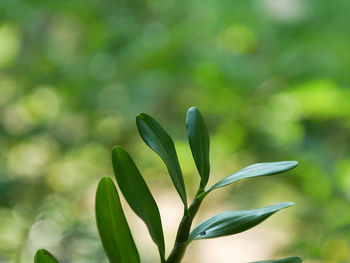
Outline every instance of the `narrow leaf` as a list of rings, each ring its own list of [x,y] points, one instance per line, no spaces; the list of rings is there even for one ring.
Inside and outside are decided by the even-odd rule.
[[[301,263],[302,261],[301,257],[295,256],[297,257],[290,257],[281,259],[273,260],[268,260],[252,262],[250,263]]]
[[[132,236],[127,222],[121,205],[118,193],[111,178],[103,177],[99,183],[96,195],[96,221],[101,240],[105,251],[111,263],[139,263],[140,261],[139,255]]]
[[[192,155],[195,161],[197,169],[201,177],[200,187],[204,188],[208,182],[210,169],[209,158],[209,145],[210,143],[208,130],[204,120],[199,110],[195,107],[191,107],[187,113],[186,123],[187,133],[191,149]]]
[[[144,113],[142,113],[137,116],[136,121],[139,133],[145,143],[159,155],[166,165],[174,185],[182,200],[186,208],[187,206],[186,191],[182,174],[178,159],[173,141],[166,131],[165,131],[157,121],[150,116]]]
[[[117,145],[112,151],[112,158],[114,173],[120,189],[122,192],[126,200],[132,209],[146,224],[152,238],[157,245],[162,259],[164,260],[165,248],[164,239],[160,215],[157,205],[147,185],[131,157],[124,149]]]
[[[298,165],[298,161],[283,161],[281,162],[270,162],[253,164],[223,179],[208,189],[207,188],[206,192],[210,192],[214,189],[219,188],[243,179],[261,176],[266,176],[275,174],[290,170]]]
[[[189,240],[190,241],[198,239],[205,239],[218,237],[236,234],[247,230],[257,225],[263,221],[276,212],[282,209],[293,205],[293,203],[288,202],[286,203],[281,203],[256,209],[249,210],[233,211],[224,212],[217,215],[205,221],[199,225],[190,233]]]
[[[36,252],[34,260],[34,263],[58,263],[58,262],[54,257],[53,255],[48,252],[48,251],[44,249],[41,249]]]

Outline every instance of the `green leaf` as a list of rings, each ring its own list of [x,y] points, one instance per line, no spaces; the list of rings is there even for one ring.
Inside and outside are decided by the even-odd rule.
[[[283,172],[292,169],[298,165],[298,161],[283,161],[281,162],[270,162],[253,164],[223,179],[205,191],[205,192],[209,192],[217,188],[219,188],[243,179],[261,176],[266,176],[275,174]]]
[[[276,212],[282,209],[293,205],[293,203],[288,202],[286,203],[281,203],[256,209],[249,210],[233,211],[224,212],[217,215],[207,220],[200,224],[191,232],[189,237],[189,241],[200,239],[205,239],[218,237],[236,234],[247,230],[257,225],[263,221]]]
[[[34,260],[35,263],[58,263],[58,262],[54,257],[53,255],[48,252],[48,251],[44,249],[41,249],[36,252]]]
[[[208,182],[210,170],[209,155],[209,147],[210,143],[208,130],[204,120],[199,110],[195,107],[191,107],[187,113],[186,123],[187,133],[192,153],[194,159],[196,164],[197,169],[201,177],[200,187],[204,188]]]
[[[101,240],[105,251],[111,263],[139,263],[140,261],[139,255],[132,236],[127,222],[122,208],[117,190],[111,178],[103,177],[99,183],[96,195],[96,221]]]
[[[137,116],[136,121],[139,133],[145,143],[159,155],[166,165],[174,185],[182,200],[187,209],[187,203],[186,192],[183,178],[181,170],[173,141],[166,131],[165,131],[157,121],[150,116],[144,113],[142,113]]]
[[[281,259],[273,260],[268,260],[252,262],[250,263],[301,263],[302,261],[303,260],[299,257],[297,256],[295,257],[290,257]]]
[[[112,158],[114,173],[120,189],[122,192],[126,200],[132,209],[146,224],[150,234],[155,243],[157,244],[162,260],[164,260],[165,250],[164,238],[163,233],[160,215],[157,205],[150,191],[143,178],[131,157],[124,149],[117,145],[112,151]]]

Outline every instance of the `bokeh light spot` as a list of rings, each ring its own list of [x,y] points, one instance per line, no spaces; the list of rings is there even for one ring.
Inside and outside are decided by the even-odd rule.
[[[252,29],[247,26],[243,25],[234,25],[227,28],[219,35],[219,39],[218,39],[220,44],[229,50],[235,53],[241,54],[248,53],[252,52],[255,48],[256,44],[256,38]]]
[[[7,24],[2,24],[4,25],[0,25],[0,67],[3,67],[8,65],[11,64],[17,55],[19,51],[20,47],[20,36],[17,28],[13,25]]]
[[[329,239],[324,245],[322,250],[324,262],[336,263],[345,262],[346,258],[347,260],[349,256],[349,248],[346,241],[342,239],[334,238],[333,239]]]

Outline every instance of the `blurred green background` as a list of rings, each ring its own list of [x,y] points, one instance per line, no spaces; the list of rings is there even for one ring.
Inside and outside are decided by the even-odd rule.
[[[167,252],[171,247],[182,212],[180,199],[174,190],[163,163],[139,138],[135,123],[135,115],[142,111],[153,115],[174,138],[190,197],[194,196],[199,180],[187,142],[184,122],[187,109],[194,104],[202,111],[210,129],[212,173],[209,185],[237,170],[256,162],[290,160],[299,160],[300,166],[285,174],[245,181],[212,194],[204,203],[196,223],[224,210],[253,208],[283,201],[295,201],[295,206],[276,215],[254,229],[232,237],[196,242],[190,246],[183,262],[242,262],[291,255],[300,255],[308,262],[350,263],[350,91],[349,87],[350,77],[350,2],[346,0],[321,1],[311,0],[220,0],[216,1],[198,0],[118,0],[74,0],[70,1],[12,0],[0,3],[0,262],[32,262],[35,249],[47,248],[62,262],[107,262],[99,242],[94,220],[94,196],[98,180],[103,176],[112,176],[110,152],[114,145],[120,144],[131,153],[151,188],[160,208],[167,239]],[[144,262],[158,262],[156,248],[148,236],[146,229],[125,204],[133,233]]]

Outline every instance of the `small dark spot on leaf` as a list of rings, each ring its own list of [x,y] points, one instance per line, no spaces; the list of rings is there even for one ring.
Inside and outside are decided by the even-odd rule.
[[[206,234],[206,231],[204,231],[199,234],[202,236]]]

